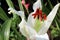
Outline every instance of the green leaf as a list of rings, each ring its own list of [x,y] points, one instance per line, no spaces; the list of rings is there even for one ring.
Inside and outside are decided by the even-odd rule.
[[[9,7],[10,7],[14,8],[13,4],[11,0],[6,0],[7,3]]]
[[[2,40],[2,36],[0,32],[0,40]]]
[[[46,4],[45,6],[44,0],[40,0],[42,1],[42,11],[48,15],[50,11],[50,8],[49,10]]]
[[[2,25],[0,23],[0,32],[1,30]]]
[[[42,11],[48,15],[50,11],[47,7],[43,6]]]
[[[50,0],[48,0],[48,1],[49,4],[52,10],[53,6]]]
[[[51,33],[51,34],[53,38],[59,36],[58,33],[60,33],[56,30],[52,30]]]
[[[3,40],[9,40],[9,37],[10,29],[12,21],[13,20],[7,20],[7,22],[6,20],[2,26],[2,30],[1,33],[2,31]]]
[[[0,18],[5,21],[5,20],[10,19],[8,17],[2,8],[0,6]]]
[[[21,1],[22,0],[18,0],[18,5],[19,3],[20,10],[24,11]]]
[[[59,26],[56,20],[55,21],[56,25],[58,30],[59,30]]]

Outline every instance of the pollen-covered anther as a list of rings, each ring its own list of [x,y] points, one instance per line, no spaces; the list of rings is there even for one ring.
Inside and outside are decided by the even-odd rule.
[[[46,14],[41,14],[43,13],[42,10],[38,9],[37,9],[35,13],[31,15],[34,16],[35,19],[38,15],[38,17],[42,22],[42,20],[46,20],[47,18],[46,19]]]
[[[44,21],[45,20],[47,20],[47,17],[45,13],[43,16]]]
[[[39,9],[37,9],[35,13],[31,15],[34,16],[35,19],[39,14]]]

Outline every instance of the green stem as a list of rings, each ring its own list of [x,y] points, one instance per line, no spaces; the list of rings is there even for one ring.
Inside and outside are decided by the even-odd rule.
[[[10,7],[14,8],[13,4],[11,0],[6,0],[7,3],[9,7]]]
[[[26,10],[29,15],[29,12],[27,8]]]
[[[22,0],[18,0],[19,7],[21,11],[24,11],[21,1]]]

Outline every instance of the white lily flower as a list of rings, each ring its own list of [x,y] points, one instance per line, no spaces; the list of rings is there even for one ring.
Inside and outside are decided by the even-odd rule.
[[[41,0],[37,0],[33,5],[33,9],[34,11],[38,8],[42,9],[42,7]]]
[[[41,6],[41,3],[38,1],[36,3],[34,3],[33,8],[34,9],[34,12],[30,13],[28,17],[28,20],[27,21],[25,21],[25,16],[23,11],[17,11],[14,9],[13,8],[9,8],[10,12],[9,13],[11,12],[16,14],[19,15],[21,17],[22,21],[20,22],[19,27],[20,27],[20,32],[26,37],[29,38],[30,40],[49,40],[49,38],[47,34],[47,32],[57,12],[57,11],[58,10],[60,3],[57,4],[49,14],[49,15],[48,15],[46,20],[44,20],[44,22],[38,19],[38,17],[33,16],[33,14],[35,14],[36,13],[37,8],[40,8],[42,10],[42,6]],[[39,4],[38,7],[37,7],[37,4]],[[39,4],[40,3],[40,4]],[[39,11],[39,10],[38,10]],[[37,12],[38,13],[38,12]],[[34,17],[35,17],[35,18]]]

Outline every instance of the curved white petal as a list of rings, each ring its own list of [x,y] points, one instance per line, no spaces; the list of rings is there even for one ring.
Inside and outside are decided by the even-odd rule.
[[[42,35],[35,35],[33,38],[32,36],[32,40],[49,40],[48,34],[46,33]]]
[[[22,11],[18,11],[17,15],[21,16],[21,18],[25,18],[24,12]]]
[[[28,17],[27,24],[31,26],[32,28],[34,25],[35,21],[34,16],[31,15],[35,13],[36,12],[31,12],[33,13],[30,13]]]
[[[7,13],[18,13],[15,9],[11,8],[8,8],[9,12]]]
[[[30,38],[35,35],[37,34],[35,30],[33,28],[26,24],[26,21],[23,19],[19,25],[20,29],[20,32],[26,37]]]
[[[56,15],[58,9],[60,5],[60,3],[58,4],[57,4],[49,14],[47,17],[47,18],[46,22],[45,20],[39,32],[39,34],[43,34],[47,32],[53,20]]]
[[[35,12],[37,8],[40,8],[42,11],[42,7],[41,0],[37,0],[33,5],[33,9]]]
[[[26,28],[25,29],[26,24],[26,21],[23,19],[25,18],[23,18],[19,25],[18,25],[20,29],[20,32],[25,36],[27,36],[26,32],[25,34]]]
[[[38,33],[31,27],[30,28],[28,24],[26,27],[27,29],[28,35],[29,33],[29,38],[33,38],[31,37],[34,36]]]
[[[18,26],[21,28],[24,28],[22,27],[26,26],[27,23],[26,22],[24,18],[22,18],[22,20]]]
[[[24,12],[22,11],[16,11],[15,9],[11,8],[7,9],[11,11],[7,12],[10,14],[10,13],[14,13],[20,16],[22,17],[20,18],[24,18]]]

